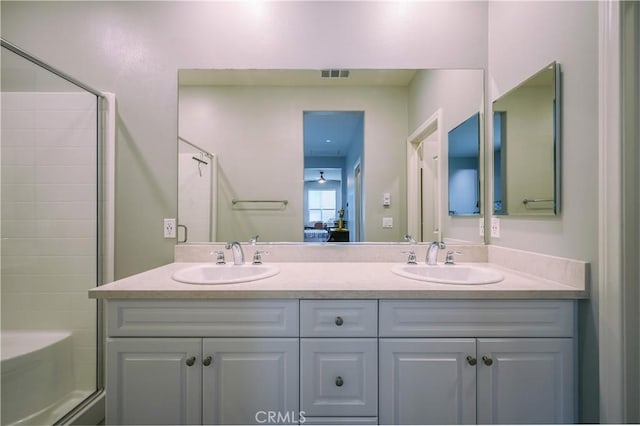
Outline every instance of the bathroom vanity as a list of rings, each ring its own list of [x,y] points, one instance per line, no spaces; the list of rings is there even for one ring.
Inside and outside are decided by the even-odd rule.
[[[280,273],[263,280],[225,285],[197,285],[180,283],[170,278],[174,273],[194,264],[177,262],[91,290],[90,297],[105,299],[107,342],[107,424],[375,424],[574,423],[576,402],[576,299],[587,297],[585,286],[588,265],[582,262],[546,267],[573,276],[574,283],[554,281],[490,263],[485,264],[505,275],[499,283],[472,286],[439,284],[406,279],[390,272],[395,263],[375,262],[305,262],[275,263]]]

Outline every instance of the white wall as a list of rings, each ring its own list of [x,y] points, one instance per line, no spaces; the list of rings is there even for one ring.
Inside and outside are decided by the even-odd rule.
[[[328,67],[367,68],[487,68],[487,3],[483,2],[291,2],[104,2],[82,1],[21,2],[1,1],[2,36],[53,65],[98,88],[115,93],[118,99],[116,210],[116,279],[172,261],[174,241],[162,238],[162,218],[175,216],[177,211],[177,68],[297,68],[308,69]]]
[[[501,238],[494,240],[494,244],[593,261],[597,260],[597,217],[598,207],[597,154],[598,75],[597,54],[597,2],[491,2],[489,9],[489,77],[488,97],[491,102],[553,61],[558,61],[563,69],[562,110],[562,215],[553,219],[503,218],[501,225]],[[487,125],[492,127],[492,120],[487,120]]]
[[[180,136],[218,155],[218,237],[220,241],[240,240],[245,242],[251,235],[260,234],[262,241],[303,241],[303,111],[364,111],[364,143],[365,235],[366,241],[401,241],[406,229],[405,142],[407,135],[407,88],[391,86],[373,87],[279,87],[251,86],[246,87],[188,86],[180,88],[179,129]],[[277,210],[243,206],[232,209],[231,199],[260,200],[288,200],[286,209]],[[389,192],[395,201],[388,209],[382,206],[383,192]],[[382,229],[382,216],[394,217],[394,228]]]
[[[553,61],[557,61],[563,69],[562,106],[562,213],[556,217],[501,217],[501,239],[492,239],[492,244],[579,259],[591,262],[590,300],[580,303],[579,359],[580,375],[580,422],[598,422],[598,340],[597,342],[598,210],[598,3],[586,1],[568,2],[489,2],[488,37],[488,97],[491,102]],[[492,134],[492,120],[487,120],[488,134]]]
[[[91,392],[95,389],[96,325],[96,302],[87,298],[87,291],[96,285],[96,225],[96,164],[97,160],[96,137],[96,96],[83,93],[56,93],[2,92],[2,223],[1,318],[3,330],[64,330],[72,332],[74,371],[67,373],[74,377],[76,388]]]

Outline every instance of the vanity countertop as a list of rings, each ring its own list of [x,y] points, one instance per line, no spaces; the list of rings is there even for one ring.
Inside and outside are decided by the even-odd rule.
[[[261,280],[241,283],[214,285],[186,284],[171,279],[173,272],[196,263],[175,262],[89,290],[89,297],[99,299],[229,299],[256,298],[273,299],[277,298],[308,299],[577,299],[589,298],[587,290],[534,276],[489,263],[479,263],[498,270],[506,277],[503,281],[494,284],[472,285],[458,285],[424,282],[401,277],[392,272],[391,268],[399,263],[371,262],[308,262],[268,263],[281,269],[278,275]]]

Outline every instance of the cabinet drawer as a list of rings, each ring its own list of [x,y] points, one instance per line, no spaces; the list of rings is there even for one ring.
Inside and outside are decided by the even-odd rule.
[[[377,337],[377,300],[301,300],[300,305],[301,337]]]
[[[184,337],[188,336],[201,337],[298,337],[298,300],[184,300],[162,301],[140,300],[117,300],[106,303],[107,323],[107,335],[112,336],[163,336]]]
[[[380,300],[380,337],[558,337],[572,337],[574,330],[574,302],[570,300],[535,300],[517,301],[513,300],[465,301],[441,300]]]
[[[316,339],[301,339],[300,353],[301,371],[301,380],[300,393],[301,409],[308,417],[321,416],[377,416],[377,370],[378,366],[377,353],[377,338],[333,339]]]

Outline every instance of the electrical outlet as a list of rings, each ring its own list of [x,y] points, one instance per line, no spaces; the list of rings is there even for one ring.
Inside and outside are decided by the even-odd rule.
[[[165,218],[164,221],[163,232],[164,238],[176,238],[176,219],[174,218]]]
[[[479,235],[483,238],[485,233],[484,218],[480,218],[479,221]]]
[[[491,220],[491,237],[496,238],[500,238],[500,219],[496,217],[492,217]]]
[[[393,217],[383,217],[382,220],[382,227],[385,228],[393,228]]]

